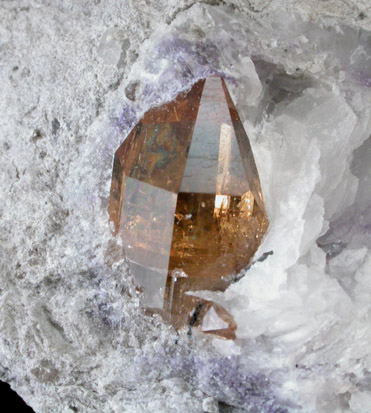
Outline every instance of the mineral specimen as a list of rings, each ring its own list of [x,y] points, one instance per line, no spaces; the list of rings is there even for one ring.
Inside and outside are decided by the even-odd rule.
[[[1,108],[0,113],[0,233],[0,380],[8,382],[35,412],[134,413],[271,412],[369,412],[371,403],[371,196],[371,15],[368,0],[196,1],[183,0],[33,1],[0,1]],[[108,224],[107,210],[113,155],[148,108],[173,100],[180,90],[189,90],[191,79],[202,79],[213,73],[224,73],[235,82],[227,83],[253,148],[269,218],[269,229],[258,250],[275,253],[240,272],[226,291],[197,293],[227,308],[238,326],[236,342],[216,340],[194,340],[144,315],[127,271],[129,267],[117,249]],[[193,330],[213,331],[220,310],[201,301],[190,314]],[[261,255],[257,252],[246,268]]]
[[[228,285],[228,276],[241,270],[247,265],[257,249],[268,225],[258,175],[249,141],[223,79],[219,77],[210,77],[196,82],[189,92],[180,94],[174,101],[148,111],[116,152],[114,163],[109,212],[116,231],[122,238],[127,259],[138,283],[143,287],[145,304],[148,308],[162,309],[170,315],[172,323],[178,328],[189,323],[190,314],[203,313],[202,330],[212,332],[219,330],[220,336],[232,338],[236,325],[225,310],[213,303],[185,293],[197,290],[224,290]],[[195,310],[201,301],[204,305],[204,309]]]

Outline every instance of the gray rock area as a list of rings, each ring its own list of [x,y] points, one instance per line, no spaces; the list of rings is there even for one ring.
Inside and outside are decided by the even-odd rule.
[[[371,5],[369,0],[93,0],[4,0],[0,2],[0,335],[0,379],[7,382],[37,413],[206,412],[345,412],[364,413],[371,410],[371,322]],[[273,250],[264,260],[257,261],[224,293],[199,292],[226,307],[238,324],[237,339],[234,343],[176,330],[142,311],[140,295],[129,272],[118,240],[113,237],[107,211],[114,152],[147,109],[170,100],[201,78],[213,74],[224,75],[252,143],[271,226],[255,258]]]

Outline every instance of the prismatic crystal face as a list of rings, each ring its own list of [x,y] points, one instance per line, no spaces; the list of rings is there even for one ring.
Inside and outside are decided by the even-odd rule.
[[[169,315],[171,322],[178,328],[185,325],[198,326],[202,331],[233,339],[236,326],[230,315],[220,306],[186,293],[199,290],[222,290],[228,287],[232,275],[246,267],[255,253],[268,226],[257,170],[248,138],[223,80],[219,77],[211,77],[196,82],[188,93],[181,93],[174,101],[148,111],[135,127],[115,154],[109,209],[110,219],[115,223],[115,232],[122,237],[125,253],[137,283],[143,288],[145,305]]]

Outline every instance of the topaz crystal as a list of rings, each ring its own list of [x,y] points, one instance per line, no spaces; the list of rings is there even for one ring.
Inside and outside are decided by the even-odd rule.
[[[109,209],[110,218],[114,223],[116,233],[122,237],[125,253],[137,282],[143,289],[145,306],[168,315],[177,329],[185,325],[198,326],[200,330],[228,338],[234,338],[235,323],[226,310],[212,302],[198,298],[186,293],[199,290],[225,290],[230,283],[231,275],[236,274],[249,264],[259,245],[268,225],[258,174],[248,137],[223,79],[217,76],[197,81],[188,93],[182,93],[173,101],[148,111],[115,153]]]

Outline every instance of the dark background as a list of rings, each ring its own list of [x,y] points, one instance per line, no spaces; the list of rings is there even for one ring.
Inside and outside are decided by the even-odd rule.
[[[4,407],[4,402],[6,402],[9,410],[1,410],[5,413],[9,412],[26,413],[34,413],[34,410],[25,403],[21,397],[17,395],[17,393],[13,391],[7,383],[0,381],[0,397],[2,401],[3,409]]]

